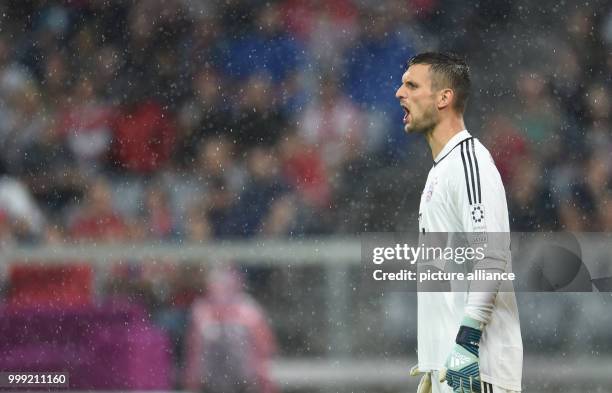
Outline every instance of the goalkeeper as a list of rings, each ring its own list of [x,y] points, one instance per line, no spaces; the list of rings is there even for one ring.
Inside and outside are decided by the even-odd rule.
[[[425,242],[437,233],[446,233],[446,243],[451,246],[458,237],[465,237],[470,245],[495,242],[495,252],[488,252],[477,268],[492,272],[511,272],[511,262],[509,250],[509,223],[505,192],[499,173],[487,149],[467,131],[463,118],[470,87],[469,69],[464,60],[452,54],[423,53],[411,58],[395,96],[406,113],[403,120],[405,133],[423,135],[431,150],[433,161],[421,198],[419,210],[419,232]],[[520,392],[521,388],[522,368],[522,343],[516,299],[510,283],[492,282],[484,287],[465,288],[461,291],[418,292],[418,366],[412,369],[412,375],[423,375],[418,392],[451,393],[475,392],[496,393]],[[448,264],[438,269],[447,270]],[[450,266],[455,269],[465,266]]]

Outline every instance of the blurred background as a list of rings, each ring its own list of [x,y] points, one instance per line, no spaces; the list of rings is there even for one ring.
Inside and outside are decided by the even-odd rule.
[[[417,205],[432,157],[423,139],[403,134],[402,111],[394,96],[409,57],[423,50],[452,50],[467,57],[474,87],[466,115],[467,128],[489,148],[504,179],[513,231],[611,232],[612,228],[612,1],[476,1],[467,6],[460,2],[436,0],[379,1],[361,0],[204,1],[188,0],[7,0],[0,3],[0,261],[2,265],[1,370],[70,370],[73,389],[184,389],[214,392],[339,391],[389,392],[412,391],[417,384],[406,375],[416,356],[416,302],[413,294],[378,294],[361,285],[357,235],[362,232],[411,230],[417,227]],[[612,367],[611,294],[518,294],[526,353],[525,392],[610,391],[607,371]],[[263,258],[257,248],[270,243],[278,245]]]

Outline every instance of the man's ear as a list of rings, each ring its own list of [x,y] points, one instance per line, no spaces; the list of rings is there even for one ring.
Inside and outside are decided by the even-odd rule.
[[[452,89],[442,89],[438,94],[438,99],[437,103],[438,109],[442,109],[449,106],[452,102],[454,98],[454,93]]]

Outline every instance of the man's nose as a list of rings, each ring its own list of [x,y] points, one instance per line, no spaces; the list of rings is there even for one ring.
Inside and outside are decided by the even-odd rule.
[[[402,98],[402,88],[401,86],[396,90],[395,97],[399,99]]]

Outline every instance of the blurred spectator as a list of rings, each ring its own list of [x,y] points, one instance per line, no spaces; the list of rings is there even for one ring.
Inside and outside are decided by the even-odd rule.
[[[241,88],[240,97],[235,97],[238,101],[234,108],[233,119],[233,131],[230,136],[238,145],[242,149],[255,145],[271,145],[277,142],[280,135],[286,131],[287,121],[281,109],[279,100],[274,97],[275,92],[269,74],[252,74],[244,83],[245,88]]]
[[[610,89],[605,84],[599,83],[594,83],[587,88],[584,95],[585,106],[586,108],[585,114],[586,126],[586,143],[588,148],[594,151],[609,152],[612,148],[612,137],[609,132],[612,130],[612,116],[610,108],[612,108],[612,99]]]
[[[593,154],[591,156],[587,161],[584,170],[584,176],[583,180],[585,184],[586,190],[590,193],[593,198],[597,198],[606,194],[607,191],[610,190],[611,182],[610,182],[612,174],[611,167],[611,160],[608,153],[600,150]]]
[[[329,183],[329,178],[326,167],[322,158],[320,150],[313,146],[307,144],[302,136],[296,133],[289,133],[284,138],[280,145],[280,156],[283,170],[282,174],[286,178],[288,183],[294,188],[308,205],[321,207],[327,205],[330,199],[331,187]]]
[[[503,180],[506,184],[512,181],[519,164],[529,157],[530,150],[532,147],[527,141],[525,137],[508,116],[500,113],[497,113],[485,123],[484,128],[486,132],[483,136],[483,141],[488,148],[493,158]]]
[[[320,70],[326,70],[341,66],[342,56],[359,31],[357,27],[358,19],[358,9],[350,0],[343,0],[331,2],[300,0],[287,0],[282,3],[281,11],[287,28],[296,38],[305,43],[313,58],[317,61]]]
[[[125,241],[128,234],[128,227],[123,217],[114,208],[112,202],[110,186],[108,182],[105,178],[98,176],[92,180],[86,192],[83,205],[78,207],[69,225],[69,231],[71,238],[82,241]]]
[[[533,160],[523,156],[522,159],[515,161],[514,175],[507,191],[509,203],[509,213],[511,230],[520,232],[539,231],[548,231],[556,228],[558,224],[556,216],[556,210],[548,186],[547,180],[542,177],[538,163]]]
[[[41,96],[33,80],[28,79],[4,90],[1,99],[5,102],[0,111],[3,120],[0,126],[0,143],[4,152],[3,159],[8,167],[15,173],[21,174],[21,166],[25,157],[25,150],[38,139],[50,125],[50,115],[42,104]]]
[[[170,240],[174,236],[176,227],[172,213],[172,209],[166,192],[159,183],[155,182],[144,191],[144,202],[139,216],[135,226],[145,232],[142,236],[142,239],[155,240]]]
[[[208,68],[201,68],[194,77],[193,96],[185,101],[178,114],[178,122],[180,137],[176,153],[178,162],[185,164],[191,164],[195,159],[201,141],[213,136],[229,136],[232,127],[230,114],[224,97],[225,86],[222,86],[223,80],[215,70]]]
[[[280,83],[286,79],[289,74],[303,63],[303,49],[298,41],[284,30],[282,23],[282,16],[278,3],[268,3],[257,9],[251,9],[256,13],[249,34],[244,34],[225,37],[226,41],[224,53],[225,57],[223,62],[227,76],[232,79],[245,80],[253,74],[266,74],[276,83]],[[243,20],[238,23],[248,28]]]
[[[308,231],[309,228],[306,220],[299,220],[299,210],[300,204],[292,194],[286,194],[276,199],[270,205],[268,214],[263,220],[261,224],[261,230],[258,235],[266,237],[276,237],[297,236]]]
[[[185,55],[188,65],[196,70],[203,68],[218,68],[222,67],[222,46],[221,39],[224,32],[224,26],[220,25],[213,12],[206,9],[208,7],[215,8],[214,3],[200,3],[195,7],[202,7],[201,12],[194,12],[193,34],[187,37],[185,44],[186,46]]]
[[[596,201],[584,184],[579,183],[571,186],[570,191],[566,199],[562,199],[559,206],[560,228],[565,231],[576,232],[584,232],[591,228],[597,228],[598,224],[598,217],[595,216],[596,210]]]
[[[119,98],[123,90],[122,84],[127,83],[124,79],[119,76],[120,70],[125,60],[119,51],[118,47],[109,44],[98,48],[95,57],[95,63],[93,66],[92,76],[90,80],[93,85],[93,89],[102,102],[107,102],[115,106],[119,106]]]
[[[598,206],[599,214],[601,218],[601,227],[599,228],[602,232],[606,232],[608,233],[612,232],[612,193],[608,192],[602,196],[601,196],[599,205]]]
[[[210,223],[213,230],[214,236],[219,238],[241,236],[242,234],[240,226],[239,217],[236,212],[239,201],[231,191],[226,179],[222,177],[213,177],[208,182],[208,192],[206,198],[201,206],[204,212],[206,212],[207,219]]]
[[[273,150],[265,147],[255,147],[248,151],[247,159],[248,165],[247,180],[240,195],[240,200],[235,208],[237,221],[239,226],[239,234],[243,236],[252,236],[260,234],[262,224],[275,202],[289,192],[289,188],[279,177],[279,173],[278,163]]]
[[[64,139],[52,128],[47,128],[37,140],[25,148],[21,164],[22,176],[46,214],[57,222],[63,222],[67,209],[73,201],[81,197],[85,186],[85,178],[76,163],[71,150],[66,144]]]
[[[6,212],[2,209],[0,209],[0,250],[8,245],[11,245],[15,243],[14,235],[10,223],[10,218]]]
[[[193,303],[204,295],[205,270],[201,264],[193,263],[187,261],[183,261],[178,264],[171,265],[174,269],[165,271],[164,281],[167,285],[167,294],[159,294],[164,303],[154,311],[156,324],[163,328],[170,336],[173,349],[172,353],[178,370],[184,370],[185,335],[187,330],[190,313]],[[177,375],[177,380],[175,385],[179,386],[183,385],[181,380],[182,375]],[[155,283],[159,287],[160,283]]]
[[[226,137],[222,135],[217,137],[210,137],[200,142],[195,149],[196,153],[195,162],[178,173],[170,171],[164,173],[163,180],[167,185],[174,215],[176,219],[184,229],[190,219],[192,209],[199,209],[201,214],[207,214],[210,197],[210,191],[214,185],[220,182],[227,185],[226,189],[228,198],[237,196],[238,191],[242,186],[244,173],[240,164],[236,158],[234,144]],[[228,199],[228,203],[233,202]]]
[[[201,212],[206,215],[206,220],[210,225],[215,237],[237,236],[241,235],[236,209],[240,201],[238,197],[243,184],[243,173],[235,158],[234,146],[226,137],[212,137],[200,143],[200,148],[198,153],[197,168],[194,174],[195,179],[206,189],[206,193],[197,196],[197,205]],[[183,206],[194,206],[194,202],[190,201]]]
[[[0,124],[0,147],[3,153],[0,159],[5,166],[9,166],[12,170],[16,171],[22,159],[23,149],[26,145],[36,139],[47,121],[45,108],[40,105],[41,99],[41,93],[30,72],[21,64],[15,61],[15,54],[8,37],[0,34],[0,116],[3,120]]]
[[[41,97],[44,103],[52,107],[60,107],[66,104],[68,89],[70,86],[70,73],[68,56],[63,51],[59,51],[48,54],[44,66],[44,71],[41,82],[45,89],[45,94]],[[97,81],[97,77],[94,82]],[[99,92],[100,90],[95,91]]]
[[[347,55],[347,71],[346,88],[357,101],[369,108],[373,107],[379,110],[386,111],[391,115],[396,112],[397,104],[387,92],[392,91],[399,85],[402,71],[414,51],[410,36],[402,33],[401,23],[406,23],[387,12],[382,6],[381,8],[376,10],[362,9],[359,18],[359,22],[362,27],[359,31],[359,37],[354,41],[355,45]]]
[[[0,210],[2,213],[4,221],[8,221],[14,230],[13,234],[25,241],[31,242],[44,232],[45,218],[32,197],[27,187],[18,179],[4,175],[0,175]]]
[[[330,174],[337,171],[341,166],[354,159],[360,150],[363,141],[364,125],[364,119],[357,106],[352,103],[350,99],[339,90],[337,82],[332,79],[322,79],[320,86],[320,95],[306,107],[299,122],[301,126],[300,132],[304,140],[319,152]]]
[[[386,134],[382,140],[386,146],[385,153],[397,154],[401,150],[407,150],[408,141],[412,139],[404,133],[402,128],[394,125],[401,123],[402,111],[393,96],[387,92],[394,91],[401,82],[401,76],[407,61],[415,52],[413,37],[403,26],[410,25],[411,15],[399,7],[401,12],[389,12],[382,6],[375,9],[361,8],[358,22],[361,27],[358,32],[358,36],[344,58],[346,64],[344,68],[346,72],[342,74],[344,89],[361,107],[369,112],[381,113],[385,116],[377,116],[377,121],[386,123],[376,128],[385,130]]]
[[[197,301],[193,306],[185,347],[186,359],[184,378],[184,387],[192,391],[203,391],[213,393],[269,393],[276,392],[277,388],[272,381],[269,369],[269,363],[276,348],[274,336],[259,305],[244,291],[237,272],[229,269],[217,269],[210,273],[207,282],[207,292],[205,297]]]
[[[115,164],[121,168],[137,174],[149,174],[160,169],[168,162],[174,149],[176,134],[176,130],[173,120],[159,103],[150,100],[141,101],[123,107],[114,128],[114,154]]]
[[[85,174],[98,173],[105,169],[110,150],[113,133],[112,127],[116,116],[116,110],[110,105],[103,102],[96,96],[92,81],[87,77],[81,77],[66,102],[66,106],[58,113],[57,130],[58,135],[64,139],[77,163]]]
[[[517,87],[520,97],[522,108],[518,117],[518,126],[524,134],[527,140],[528,144],[538,151],[544,157],[558,154],[560,147],[560,142],[559,134],[560,126],[558,109],[554,101],[547,91],[546,81],[540,74],[535,72],[526,72],[519,76],[517,83]]]

